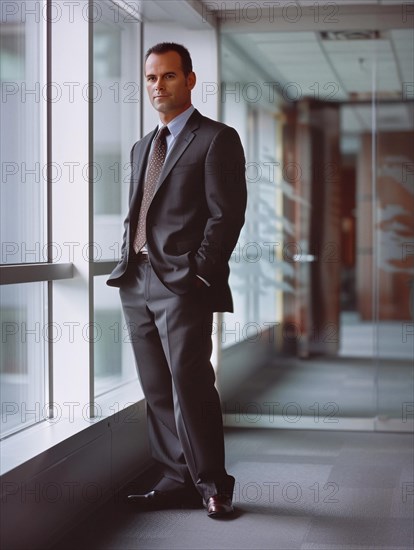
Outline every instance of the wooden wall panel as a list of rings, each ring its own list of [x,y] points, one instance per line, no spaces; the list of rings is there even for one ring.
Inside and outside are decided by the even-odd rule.
[[[414,135],[409,132],[378,132],[377,143],[376,186],[373,190],[371,161],[372,155],[370,133],[362,136],[357,168],[357,288],[358,310],[363,320],[373,320],[376,313],[379,320],[407,320],[411,318],[409,309],[410,289],[414,276],[414,256],[409,244],[414,242]],[[378,292],[377,303],[374,304],[375,297],[374,292]]]

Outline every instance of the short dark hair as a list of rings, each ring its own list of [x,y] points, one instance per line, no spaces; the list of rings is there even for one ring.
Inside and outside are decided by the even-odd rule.
[[[189,51],[183,46],[179,44],[171,42],[162,42],[164,43],[159,43],[148,49],[145,56],[145,63],[151,54],[161,54],[166,53],[170,51],[175,51],[180,55],[182,68],[183,72],[186,78],[193,71],[192,60]]]

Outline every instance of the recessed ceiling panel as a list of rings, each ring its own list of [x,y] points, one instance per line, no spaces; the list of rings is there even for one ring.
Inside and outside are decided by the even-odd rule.
[[[242,56],[244,51],[253,62],[259,74],[262,68],[263,73],[284,85],[295,83],[308,95],[335,101],[350,99],[369,100],[373,89],[380,99],[400,99],[404,87],[414,81],[413,53],[414,33],[410,30],[385,30],[365,34],[372,39],[347,39],[353,36],[338,40],[323,40],[320,32],[261,32],[233,34],[232,39],[240,50]]]

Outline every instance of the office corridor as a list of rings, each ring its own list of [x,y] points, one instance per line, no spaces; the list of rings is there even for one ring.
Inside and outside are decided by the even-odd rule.
[[[414,154],[414,3],[410,0],[220,0],[76,0],[14,0],[0,2],[0,82],[2,90],[0,221],[2,239],[0,273],[2,344],[0,355],[0,550],[62,550],[207,549],[402,550],[414,548]],[[152,489],[157,475],[148,469],[150,460],[143,390],[138,380],[130,324],[126,321],[118,291],[105,284],[112,272],[124,263],[129,238],[123,221],[139,217],[141,193],[129,193],[144,186],[150,162],[133,160],[142,142],[164,119],[153,105],[169,104],[168,94],[151,95],[146,52],[161,41],[184,45],[190,52],[196,81],[184,59],[168,77],[168,87],[178,83],[199,114],[235,129],[243,147],[246,171],[216,138],[207,149],[200,127],[186,127],[169,159],[179,159],[156,186],[147,226],[149,260],[165,265],[165,282],[170,275],[180,284],[174,265],[210,282],[211,306],[220,296],[216,282],[225,275],[230,254],[230,284],[234,313],[219,307],[212,326],[213,353],[225,429],[227,470],[236,477],[234,518],[211,520],[202,508],[141,512],[125,496]],[[233,251],[228,242],[237,208],[232,181],[246,179],[248,198],[243,227]],[[177,137],[175,129],[168,138],[170,149]],[[203,258],[206,269],[199,272],[197,259]],[[172,350],[182,338],[170,336]],[[197,350],[203,332],[191,342]],[[145,354],[137,358],[144,369]]]
[[[52,550],[216,549],[248,549],[353,550],[362,549],[407,550],[413,548],[413,469],[412,458],[413,434],[255,429],[227,429],[226,434],[227,459],[229,470],[237,478],[234,497],[236,512],[233,520],[211,520],[202,509],[188,509],[140,512],[132,504],[123,502],[125,495],[139,488],[145,488],[145,483],[136,481],[125,487],[119,495],[55,545]]]

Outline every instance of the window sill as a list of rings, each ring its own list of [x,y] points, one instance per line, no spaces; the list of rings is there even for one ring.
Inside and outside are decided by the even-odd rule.
[[[98,398],[96,398],[97,418],[87,418],[75,415],[62,416],[57,419],[46,420],[10,436],[0,443],[0,477],[30,461],[41,460],[42,466],[46,467],[45,461],[52,463],[60,458],[70,454],[73,443],[72,438],[76,437],[76,446],[82,445],[96,438],[106,430],[113,428],[122,421],[129,422],[139,420],[145,416],[145,403],[138,382],[134,381]]]

